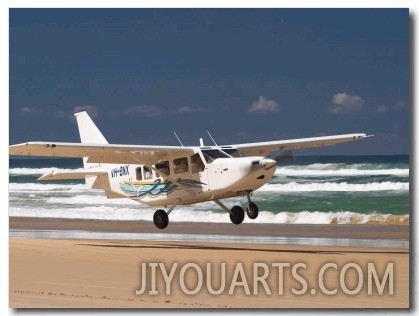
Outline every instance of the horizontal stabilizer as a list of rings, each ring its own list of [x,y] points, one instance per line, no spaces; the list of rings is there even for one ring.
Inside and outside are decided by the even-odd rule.
[[[52,172],[44,175],[37,179],[40,180],[67,180],[82,179],[84,180],[86,176],[96,176],[107,175],[107,171],[92,171],[72,172],[61,172],[55,173],[54,171]]]

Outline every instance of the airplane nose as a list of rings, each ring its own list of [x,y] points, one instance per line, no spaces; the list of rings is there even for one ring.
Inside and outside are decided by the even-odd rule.
[[[275,166],[276,166],[276,161],[272,159],[266,158],[264,158],[259,161],[259,164],[263,169],[268,170]]]

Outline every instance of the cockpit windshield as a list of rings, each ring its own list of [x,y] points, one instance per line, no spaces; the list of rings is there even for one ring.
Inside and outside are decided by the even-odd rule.
[[[226,153],[232,157],[236,158],[241,157],[241,155],[239,151],[237,150],[239,149],[233,148],[222,148],[222,151]]]
[[[217,149],[204,149],[203,148],[202,153],[207,163],[210,163],[219,158],[231,158],[231,157],[221,150]]]

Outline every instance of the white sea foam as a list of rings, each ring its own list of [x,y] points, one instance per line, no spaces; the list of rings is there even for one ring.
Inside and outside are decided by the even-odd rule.
[[[279,166],[274,175],[305,176],[352,176],[389,175],[405,177],[409,175],[409,168],[394,168],[396,165],[384,164],[355,164],[333,163],[314,163],[316,164],[305,165]],[[83,171],[83,168],[70,169],[66,169],[54,167],[50,167],[46,168],[13,168],[9,169],[9,175],[43,175],[52,171],[56,172],[60,172]]]
[[[318,183],[315,182],[311,183],[303,183],[289,182],[291,183],[279,184],[267,184],[260,188],[259,191],[286,192],[311,192],[322,191],[347,192],[354,191],[352,192],[371,191],[392,191],[409,190],[409,182],[379,182],[367,183],[355,184],[351,183],[349,184],[345,182],[339,183],[332,182]]]
[[[47,168],[15,168],[9,169],[9,174],[12,175],[41,175],[49,173],[53,172],[51,171],[58,172],[80,172],[84,170],[83,168],[73,169],[66,169],[54,167],[51,167]]]
[[[86,207],[71,209],[64,209],[56,208],[52,209],[12,208],[8,211],[10,216],[25,217],[59,218],[78,219],[115,220],[137,220],[152,221],[153,216],[155,209],[148,207],[141,207],[135,208],[111,206],[90,206]],[[381,223],[385,223],[391,216],[396,217],[396,216],[388,214],[361,214],[350,212],[337,212],[303,211],[295,213],[287,212],[281,212],[276,214],[262,210],[256,220],[251,220],[246,217],[244,223],[308,224],[362,224],[370,222]],[[170,214],[170,222],[192,222],[230,223],[229,215],[225,212],[216,210],[205,210],[188,207],[178,207],[175,211]],[[397,216],[400,222],[409,221],[409,215]]]
[[[406,164],[397,164],[375,163],[355,163],[351,164],[343,163],[315,163],[307,165],[301,165],[295,164],[288,166],[283,166],[285,167],[280,166],[280,168],[302,170],[306,169],[311,170],[339,170],[343,169],[366,170],[383,170],[394,169],[401,166],[409,166]],[[408,169],[407,167],[402,169]]]
[[[55,183],[39,181],[32,183],[9,183],[9,216],[16,216],[91,219],[114,220],[145,220],[151,222],[156,208],[147,206],[128,199],[107,199],[103,191],[87,189],[84,184],[64,183]],[[400,164],[352,164],[330,163],[326,164],[296,165],[287,167],[278,167],[275,173],[278,177],[285,176],[306,177],[305,182],[271,183],[265,185],[258,191],[265,192],[343,192],[400,191],[404,195],[409,189],[409,182],[394,181],[376,182],[377,178],[368,183],[362,183],[369,180],[361,179],[355,183],[339,182],[332,177],[363,177],[385,175],[399,177],[409,177],[409,168],[400,168]],[[258,218],[253,221],[246,217],[244,222],[253,223],[307,223],[328,224],[333,223],[342,224],[351,223],[384,222],[388,220],[391,215],[385,214],[362,214],[341,211],[327,212],[322,212],[320,206],[318,211],[281,212],[277,213],[261,211]],[[229,215],[212,202],[206,202],[188,206],[178,206],[170,215],[170,222],[205,222],[230,223]],[[28,175],[41,175],[52,171],[59,172],[80,171],[84,169],[36,168],[13,168],[8,171],[11,176]],[[244,198],[240,197],[226,200],[226,204],[229,208],[237,204],[242,204]],[[397,216],[402,219],[409,219],[409,215]],[[322,179],[310,179],[310,177],[326,177]]]
[[[299,183],[295,182],[283,183],[269,183],[260,188],[258,191],[285,192],[311,192],[324,191],[343,192],[380,191],[404,191],[409,190],[409,182],[387,182],[357,183],[349,183],[343,182],[339,183],[333,182],[320,182]],[[9,192],[49,192],[53,191],[74,192],[86,192],[86,196],[91,196],[91,192],[95,192],[95,190],[87,189],[84,184],[63,184],[40,182],[34,183],[9,183]],[[104,192],[100,190],[96,190],[96,192]]]
[[[285,168],[277,168],[274,176],[281,176],[281,175],[297,177],[323,177],[344,176],[348,177],[367,176],[377,176],[384,175],[402,177],[409,177],[409,169],[377,169],[373,170],[351,169],[352,168],[344,169],[312,169],[308,168],[300,169],[284,167]]]
[[[87,191],[85,184],[61,184],[41,182],[37,182],[35,183],[9,183],[9,192],[29,192],[33,191],[42,192],[61,191],[76,192]]]
[[[45,202],[50,204],[57,205],[63,204],[68,205],[92,205],[99,206],[97,205],[113,206],[117,206],[140,207],[144,205],[140,203],[127,198],[113,199],[108,199],[102,191],[98,191],[97,194],[89,194],[91,195],[85,194],[77,195],[69,197],[53,197],[47,198]]]

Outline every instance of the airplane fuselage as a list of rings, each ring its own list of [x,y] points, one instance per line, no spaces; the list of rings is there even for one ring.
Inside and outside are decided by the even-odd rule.
[[[160,164],[150,166],[129,164],[117,165],[97,164],[91,166],[90,170],[97,168],[103,169],[106,165],[108,172],[109,185],[97,184],[91,184],[92,188],[104,189],[109,197],[126,197],[138,202],[152,206],[162,206],[174,204],[186,205],[211,200],[217,200],[241,195],[256,190],[268,182],[272,177],[275,171],[275,161],[264,157],[231,157],[219,148],[211,148],[203,151],[197,147],[195,154],[189,157],[182,157],[165,161]],[[211,154],[215,157],[208,157],[207,153]],[[160,174],[164,173],[165,177]],[[166,168],[164,171],[162,166]]]

